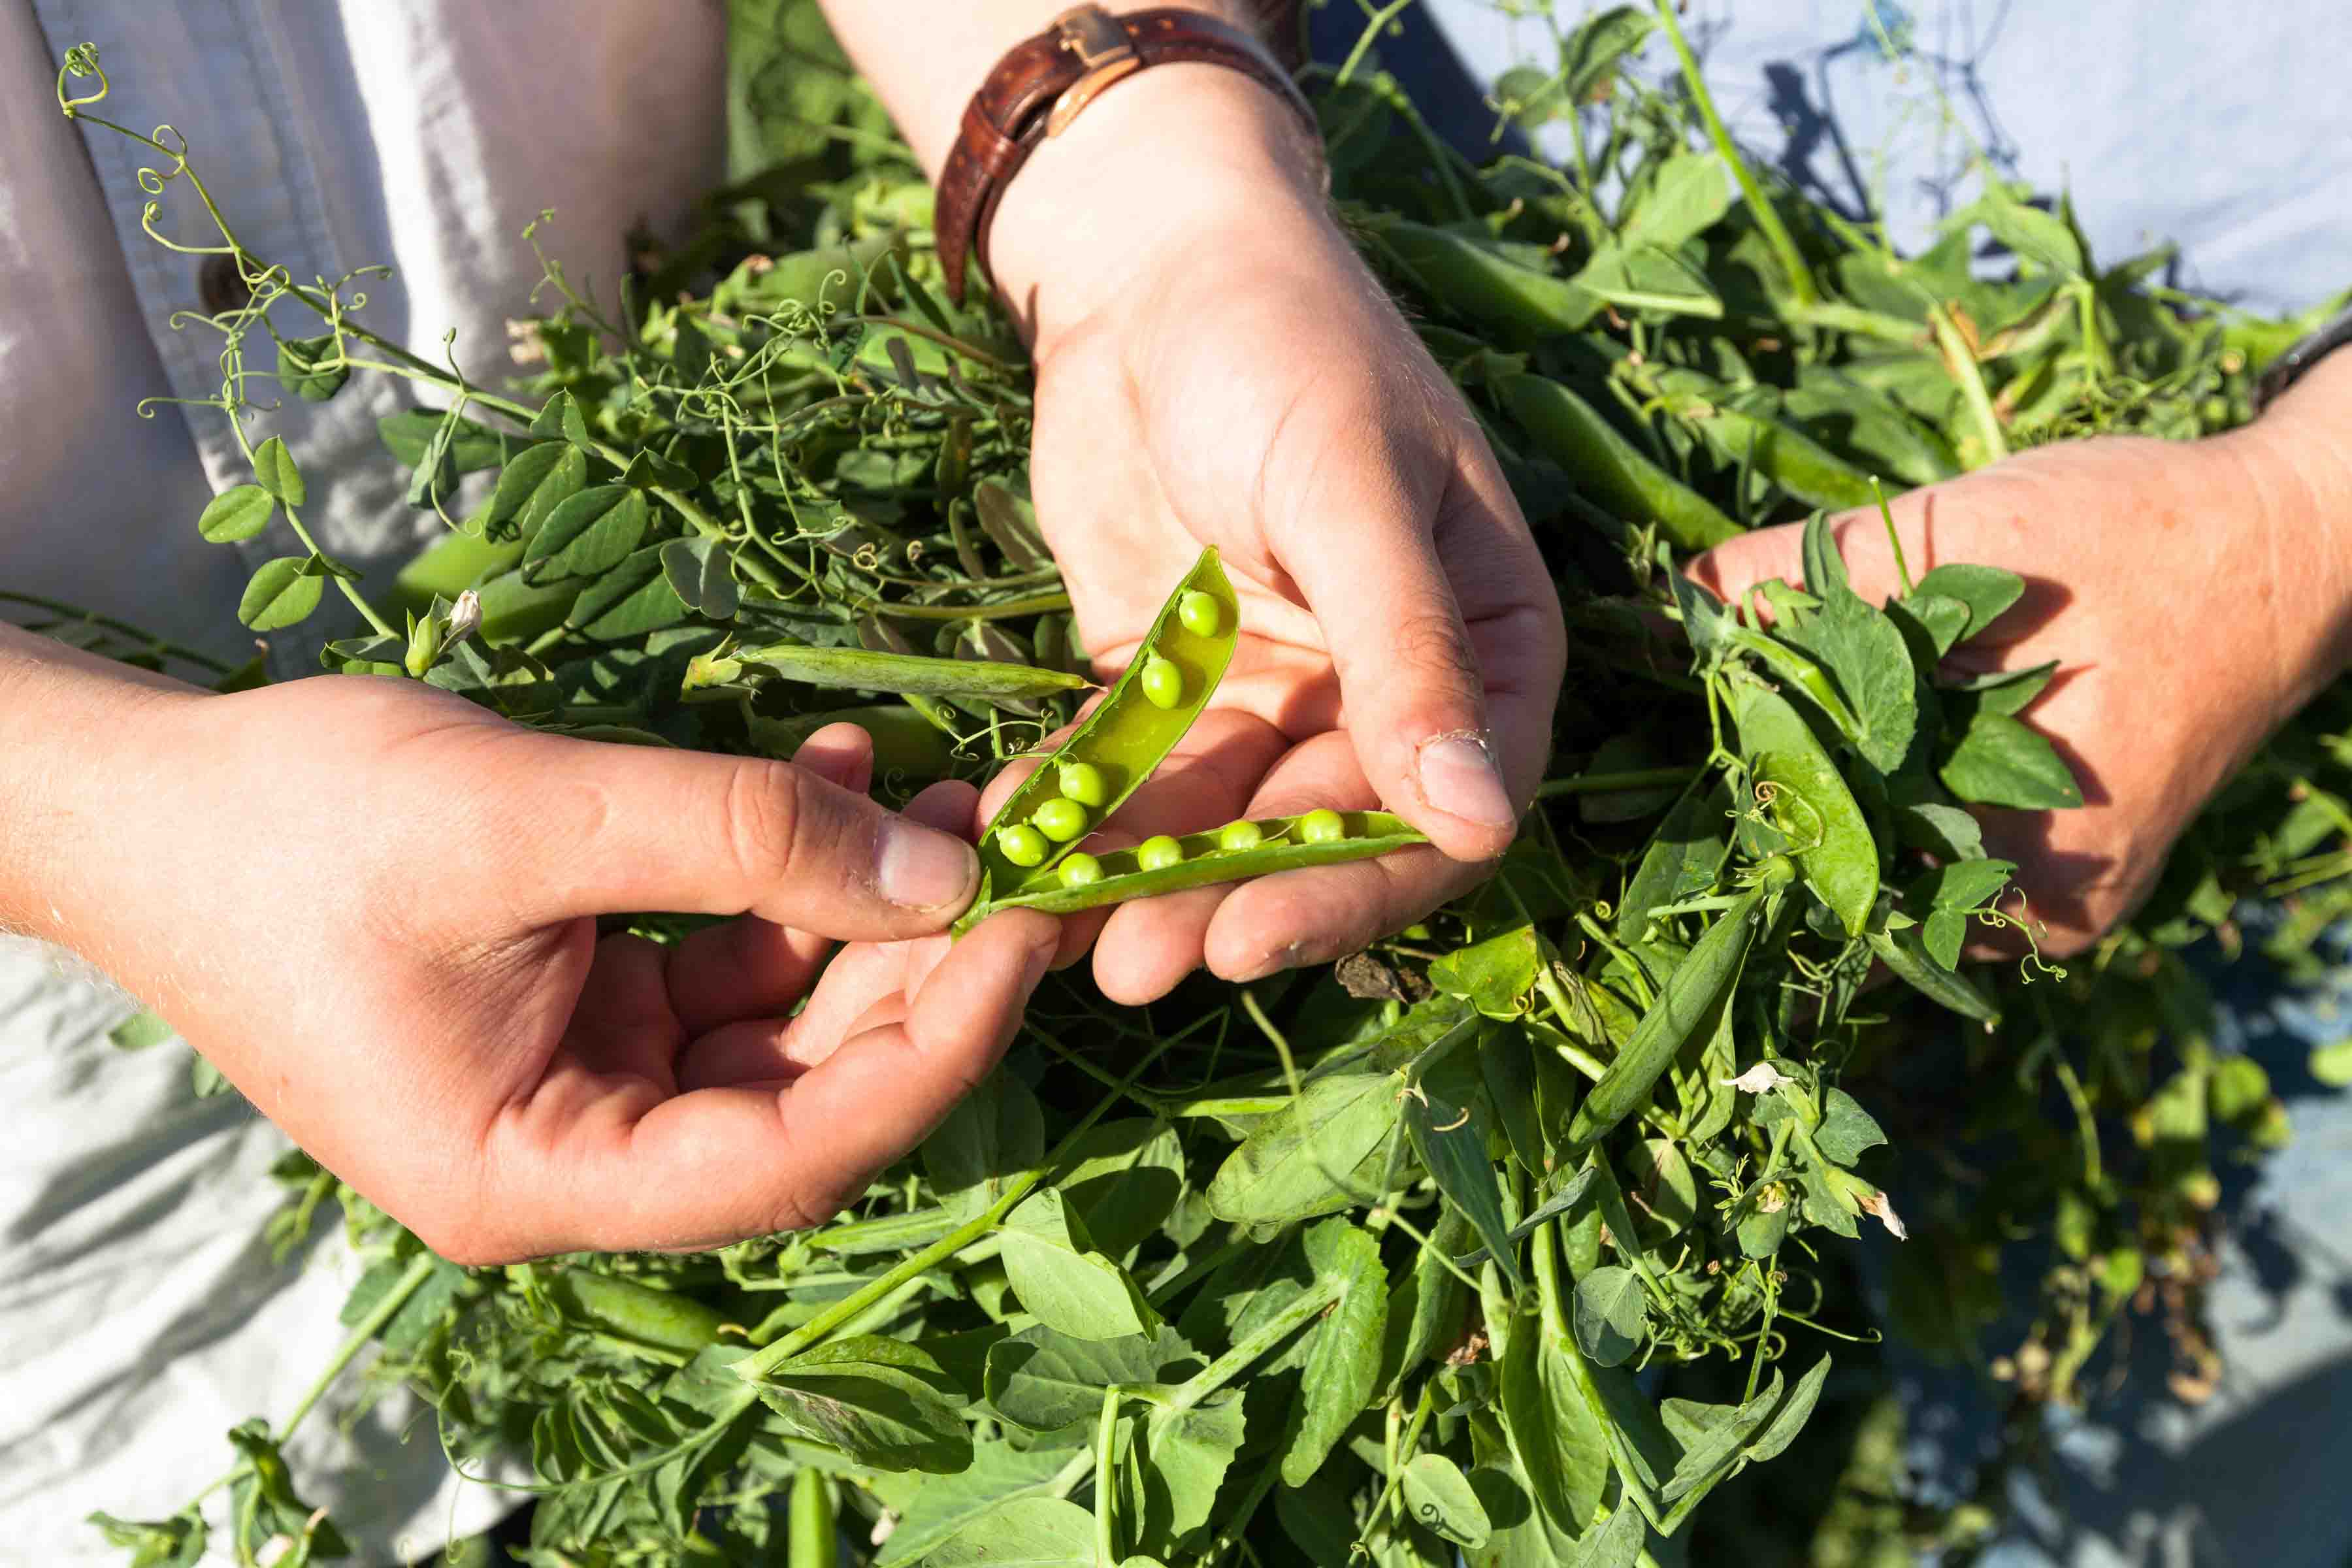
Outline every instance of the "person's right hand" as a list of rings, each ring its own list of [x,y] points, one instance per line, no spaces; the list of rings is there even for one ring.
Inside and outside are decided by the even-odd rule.
[[[1053,951],[1056,923],[1030,910],[998,914],[957,942],[890,941],[938,932],[966,905],[976,879],[969,785],[940,784],[898,818],[862,796],[871,751],[862,731],[837,725],[813,737],[794,765],[535,734],[418,682],[329,676],[228,697],[101,691],[119,707],[95,767],[38,805],[38,912],[20,921],[76,949],[149,1002],[295,1142],[454,1261],[479,1264],[579,1249],[695,1248],[822,1221],[921,1136],[994,1065]],[[739,916],[665,948],[625,933],[598,936],[596,916],[653,910]],[[828,938],[878,939],[827,968]]]

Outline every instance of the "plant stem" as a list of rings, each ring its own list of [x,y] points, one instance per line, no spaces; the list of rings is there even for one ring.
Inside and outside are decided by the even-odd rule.
[[[1123,1089],[1096,1103],[1039,1166],[1011,1178],[997,1201],[969,1222],[900,1263],[862,1289],[832,1306],[800,1329],[729,1365],[746,1381],[761,1377],[824,1338],[918,1276],[955,1256],[962,1248],[992,1232],[1057,1166],[1123,1092]],[[1138,1061],[1127,1082],[1133,1083],[1167,1049],[1172,1039],[1158,1042]]]
[[[2000,460],[2010,454],[2006,437],[1973,353],[1945,305],[1931,307],[1928,319],[1948,374],[1958,385],[1984,448],[1978,462],[1967,465],[1974,468]]]
[[[1114,1516],[1109,1479],[1115,1476],[1114,1455],[1121,1389],[1115,1384],[1105,1389],[1097,1429],[1095,1454],[1095,1472],[1105,1479],[1105,1484],[1097,1487],[1094,1506],[1097,1558],[1103,1568],[1110,1568],[1119,1561],[1116,1546]]]
[[[1680,28],[1674,0],[1654,0],[1661,23],[1679,62],[1688,94],[1717,152],[1731,171],[1753,216],[1785,272],[1797,306],[1811,307],[1819,294],[1800,250],[1723,124],[1696,61]]]
[[[1675,766],[1571,775],[1542,782],[1536,794],[1538,799],[1633,790],[1668,787],[1685,784],[1703,770],[1696,766]]]

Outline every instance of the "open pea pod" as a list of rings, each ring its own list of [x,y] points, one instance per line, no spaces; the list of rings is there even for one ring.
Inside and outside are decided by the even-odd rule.
[[[1003,908],[1030,908],[1058,915],[1205,885],[1245,879],[1281,871],[1373,858],[1428,842],[1424,835],[1387,812],[1319,812],[1246,822],[1173,839],[1155,839],[1135,848],[1066,860],[1062,872],[1034,878],[1005,896],[976,904],[964,919],[968,923]],[[1082,876],[1065,879],[1068,868],[1084,868]]]
[[[1097,705],[1013,795],[991,821],[979,844],[984,879],[975,910],[1034,880],[1042,891],[1045,873],[1107,817],[1153,772],[1203,710],[1231,660],[1238,635],[1239,605],[1213,547],[1204,551],[1171,595],[1128,667]]]

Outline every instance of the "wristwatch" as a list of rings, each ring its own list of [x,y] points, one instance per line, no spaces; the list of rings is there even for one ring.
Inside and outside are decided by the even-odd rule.
[[[2254,384],[2251,398],[2254,411],[2259,414],[2328,353],[2352,342],[2352,308],[2348,306],[2284,352],[2263,370]]]

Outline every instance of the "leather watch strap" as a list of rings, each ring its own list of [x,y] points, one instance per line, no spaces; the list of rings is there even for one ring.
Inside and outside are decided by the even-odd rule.
[[[1098,94],[1137,71],[1164,63],[1194,62],[1222,65],[1256,79],[1286,99],[1320,143],[1313,111],[1291,78],[1262,44],[1244,31],[1202,13],[1171,6],[1118,15],[1088,4],[1065,13],[1045,31],[1016,46],[1003,58],[965,109],[960,134],[939,176],[935,216],[937,248],[950,297],[961,304],[965,291],[967,258],[976,247],[986,268],[990,225],[1005,187],[1038,145],[1063,128]]]

